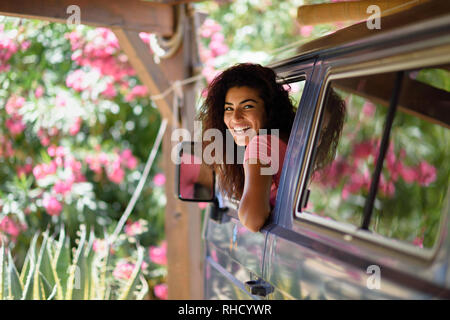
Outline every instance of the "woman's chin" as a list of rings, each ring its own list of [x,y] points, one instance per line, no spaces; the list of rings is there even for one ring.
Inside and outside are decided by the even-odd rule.
[[[239,146],[241,146],[243,147],[248,145],[251,139],[251,137],[247,136],[242,136],[236,137],[235,135],[234,139],[235,143]]]

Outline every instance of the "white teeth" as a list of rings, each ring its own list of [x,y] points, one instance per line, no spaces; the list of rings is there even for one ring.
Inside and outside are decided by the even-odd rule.
[[[246,130],[250,128],[251,127],[246,127],[242,128],[236,128],[232,129],[234,130],[234,132],[238,133],[242,133]]]

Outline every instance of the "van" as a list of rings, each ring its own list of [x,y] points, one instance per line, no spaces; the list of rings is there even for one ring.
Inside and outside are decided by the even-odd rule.
[[[237,213],[240,201],[223,197],[217,189],[198,192],[187,198],[177,194],[184,201],[212,201],[205,216],[203,237],[205,254],[204,267],[205,299],[450,299],[450,224],[449,220],[450,188],[450,1],[432,1],[403,12],[381,18],[381,29],[369,29],[364,21],[303,45],[296,56],[269,65],[291,88],[297,110],[285,157],[275,206],[265,226],[258,232],[250,232],[240,223]],[[316,160],[320,152],[321,136],[329,124],[324,117],[331,94],[337,94],[345,106],[342,129],[330,161],[319,167]],[[176,186],[180,184],[182,165],[178,165]]]

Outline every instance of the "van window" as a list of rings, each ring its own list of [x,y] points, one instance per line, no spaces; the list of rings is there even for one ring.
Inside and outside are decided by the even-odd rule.
[[[290,98],[294,107],[294,111],[297,112],[300,101],[304,90],[306,80],[304,74],[303,76],[301,76],[300,80],[295,81],[285,81],[284,87],[289,93]],[[239,201],[238,199],[231,198],[225,195],[223,195],[224,199],[225,199],[230,202],[235,204],[238,205]],[[242,155],[243,157],[243,152]]]
[[[301,214],[310,214],[369,230],[376,234],[410,243],[420,247],[429,248],[433,246],[437,236],[440,222],[449,200],[450,154],[450,65],[436,67],[396,72],[333,80],[328,85],[320,115],[313,156],[309,171],[309,199],[301,203]],[[379,167],[378,184],[373,186],[374,196],[370,197],[371,184],[375,177],[377,161],[380,153],[385,155]],[[400,87],[396,108],[388,109],[392,102],[396,82]],[[368,216],[370,219],[366,228],[363,223]],[[391,118],[392,127],[385,129]],[[389,138],[383,143],[383,135]],[[303,192],[305,200],[307,192]]]

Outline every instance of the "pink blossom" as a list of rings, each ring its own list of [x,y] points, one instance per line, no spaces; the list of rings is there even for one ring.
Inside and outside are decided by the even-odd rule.
[[[148,95],[148,91],[146,86],[142,85],[138,85],[134,87],[133,87],[130,93],[125,97],[125,101],[129,102],[133,100],[137,97],[144,97]]]
[[[42,97],[44,93],[44,90],[42,86],[38,86],[35,91],[35,97],[38,99]]]
[[[82,122],[82,119],[79,117],[77,117],[75,121],[69,129],[69,133],[71,136],[75,136],[80,130]]]
[[[310,37],[314,28],[314,27],[310,25],[305,25],[307,26],[302,26],[300,29],[300,34],[304,37]]]
[[[63,195],[70,191],[72,189],[72,185],[73,181],[70,180],[66,181],[65,181],[60,180],[56,182],[53,187],[53,191],[58,194],[63,194]]]
[[[413,245],[417,246],[421,248],[423,248],[423,237],[416,237],[413,241]]]
[[[95,239],[93,242],[93,248],[94,252],[101,253],[105,253],[107,246],[107,241],[104,239]],[[110,253],[114,255],[114,251],[112,245],[110,248]]]
[[[33,168],[31,164],[26,164],[23,166],[19,166],[16,171],[17,171],[17,175],[20,177],[21,175],[25,175],[24,176],[32,172]]]
[[[121,161],[126,167],[132,170],[136,168],[137,166],[137,160],[132,154],[131,150],[129,149],[125,149],[120,155]]]
[[[155,285],[154,290],[155,296],[160,299],[163,300],[167,300],[168,298],[168,288],[166,284],[157,284],[159,285]]]
[[[200,209],[205,209],[208,205],[208,203],[206,202],[200,202],[199,201],[198,206]]]
[[[83,90],[87,89],[87,86],[84,80],[86,76],[86,74],[83,70],[79,69],[78,69],[68,75],[66,79],[66,83],[67,87],[72,88],[76,91],[79,92],[83,91]]]
[[[103,92],[102,90],[102,95],[104,95],[106,97],[111,99],[117,96],[117,92],[113,84],[114,83],[108,83],[106,88]]]
[[[221,42],[217,41],[211,41],[209,45],[209,47],[214,56],[220,56],[226,54],[229,50],[228,46],[225,44]]]
[[[130,279],[133,273],[135,266],[136,265],[126,262],[119,262],[116,266],[113,272],[113,276],[117,279],[122,279],[126,280]]]
[[[353,157],[357,159],[365,159],[370,156],[373,152],[373,142],[371,141],[362,141],[364,142],[356,143],[353,147]]]
[[[150,39],[152,34],[151,33],[141,32],[140,31],[139,36],[144,43],[148,44],[150,43]]]
[[[59,216],[62,210],[62,205],[55,197],[51,196],[46,196],[43,200],[43,205],[49,215],[54,216]]]
[[[15,221],[7,216],[5,216],[0,222],[0,231],[4,232],[8,234],[14,239],[20,234],[21,230],[20,226],[14,222]]]
[[[134,222],[128,222],[125,227],[124,230],[127,235],[131,237],[141,234],[145,231],[145,227],[143,225],[140,221],[136,221]]]
[[[120,166],[120,164],[118,165],[113,163],[112,170],[108,173],[108,177],[110,180],[111,181],[117,184],[120,184],[123,180],[125,176],[125,172],[124,171]]]
[[[22,121],[22,117],[20,116],[13,116],[15,117],[6,120],[5,123],[6,127],[8,128],[12,136],[14,137],[20,134],[25,130],[26,126]]]
[[[157,173],[154,177],[153,179],[153,183],[157,186],[159,187],[164,185],[166,180],[165,175],[161,173]]]
[[[13,150],[12,142],[6,137],[0,134],[0,157],[7,158],[12,157],[14,154],[14,148]]]
[[[376,109],[375,105],[369,101],[366,101],[363,106],[362,111],[365,116],[369,117],[373,117],[375,113]]]
[[[19,96],[13,96],[8,99],[8,100],[5,107],[6,111],[9,115],[15,115],[20,108],[22,108],[25,103],[25,99],[23,97]]]
[[[149,252],[150,260],[155,263],[158,264],[163,265],[167,265],[167,258],[166,253],[167,255],[167,242],[163,241],[161,245],[162,246],[152,246],[149,248]]]
[[[427,186],[436,180],[436,168],[432,165],[431,165],[426,161],[421,161],[417,167],[418,180],[419,184],[423,186]]]

